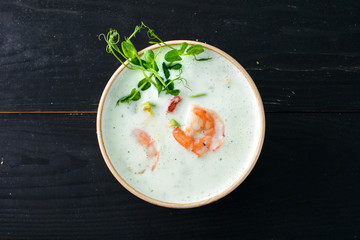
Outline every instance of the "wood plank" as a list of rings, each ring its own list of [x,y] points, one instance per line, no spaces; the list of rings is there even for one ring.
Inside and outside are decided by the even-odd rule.
[[[176,210],[157,207],[142,201],[133,196],[117,183],[105,165],[98,149],[95,128],[95,114],[74,115],[54,114],[0,115],[0,238],[13,239],[191,239],[294,239],[357,239],[360,235],[358,225],[360,218],[360,161],[360,153],[357,149],[360,144],[360,114],[356,113],[339,114],[335,113],[295,113],[291,114],[271,113],[267,116],[267,133],[263,151],[259,160],[253,171],[241,186],[222,200],[201,208],[186,210]]]
[[[295,110],[359,110],[360,104],[359,86],[360,70],[360,25],[358,21],[360,14],[360,2],[356,0],[303,2],[294,3],[274,1],[201,1],[195,2],[186,0],[170,3],[164,0],[140,2],[145,6],[140,8],[138,1],[68,1],[64,0],[47,2],[37,1],[16,1],[6,0],[0,2],[0,111],[95,111],[102,91],[107,81],[118,65],[113,57],[105,53],[105,44],[97,40],[97,35],[112,27],[116,28],[125,35],[131,33],[135,25],[143,21],[154,28],[164,40],[183,39],[195,39],[207,42],[228,52],[249,71],[262,94],[266,110],[272,111]],[[135,41],[139,49],[149,45],[139,36]]]

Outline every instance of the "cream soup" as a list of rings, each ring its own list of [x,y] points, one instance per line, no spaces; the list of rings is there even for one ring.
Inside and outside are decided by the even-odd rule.
[[[167,109],[173,96],[162,93],[159,96],[154,86],[141,93],[141,99],[130,104],[125,103],[115,106],[118,99],[128,94],[131,90],[143,77],[141,72],[125,69],[119,74],[109,90],[102,111],[101,130],[106,152],[115,170],[125,182],[138,192],[157,200],[166,202],[183,204],[203,201],[219,194],[236,182],[247,171],[254,160],[262,136],[261,119],[262,109],[250,84],[241,71],[228,60],[219,54],[207,49],[199,57],[212,57],[210,61],[195,61],[191,55],[183,57],[182,77],[186,79],[189,89],[179,82],[175,82],[175,87],[181,90],[181,101],[172,113],[167,113]],[[218,149],[206,153],[200,157],[185,148],[176,141],[172,133],[174,129],[168,125],[173,118],[184,127],[187,122],[193,106],[198,106],[216,113],[224,124],[224,142]],[[134,129],[139,129],[149,134],[154,141],[154,146],[159,154],[156,167],[152,170],[156,158],[148,157],[147,148],[140,144],[134,135]],[[143,109],[142,104],[148,101],[156,105],[153,109],[153,116]],[[164,47],[157,58],[157,62],[160,68],[159,72],[162,77],[161,61],[168,48]],[[206,92],[205,96],[193,98],[189,96]],[[179,72],[172,69],[170,79]]]

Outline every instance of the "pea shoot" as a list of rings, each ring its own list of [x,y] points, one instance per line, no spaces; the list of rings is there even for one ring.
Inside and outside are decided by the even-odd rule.
[[[201,93],[199,94],[188,96],[191,98],[195,98],[203,96],[204,96],[208,95],[205,93]]]
[[[99,39],[100,41],[102,36],[107,44],[106,51],[111,54],[127,68],[131,70],[137,70],[141,71],[144,77],[138,82],[137,87],[132,88],[131,93],[119,99],[116,103],[116,107],[121,103],[131,103],[131,101],[138,101],[141,97],[141,91],[145,91],[153,85],[157,90],[158,94],[163,93],[176,96],[180,94],[180,89],[176,89],[174,82],[179,81],[183,83],[186,88],[187,81],[181,77],[182,71],[181,56],[193,56],[196,61],[205,61],[212,58],[197,58],[197,55],[201,54],[204,50],[202,45],[196,44],[189,47],[187,42],[183,42],[178,49],[168,45],[161,40],[154,32],[154,31],[142,22],[140,26],[136,26],[134,32],[128,37],[124,37],[124,40],[120,42],[120,34],[114,29],[110,29],[108,33],[99,35]],[[159,44],[159,50],[156,54],[151,50],[146,50],[142,59],[131,40],[142,29],[147,30],[147,36],[151,41],[148,42],[151,44]],[[165,54],[164,59],[161,65],[165,78],[161,77],[159,66],[156,59],[162,49],[162,44],[170,48],[170,50]],[[171,78],[171,74],[173,70],[178,70],[178,74]]]

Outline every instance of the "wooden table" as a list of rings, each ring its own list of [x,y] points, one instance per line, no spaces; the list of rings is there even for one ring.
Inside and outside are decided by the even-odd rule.
[[[0,239],[360,239],[360,4],[359,0],[295,1],[204,1],[119,1],[61,0],[57,1],[1,0],[0,6]],[[97,36],[112,27],[127,36],[141,20],[153,28],[163,40],[184,39],[205,41],[229,53],[246,68],[259,88],[265,106],[267,130],[263,150],[256,166],[245,182],[232,193],[219,201],[204,207],[185,210],[170,209],[154,206],[133,196],[118,183],[105,165],[99,150],[95,130],[97,105],[102,92],[110,76],[119,65],[114,58],[105,52],[104,42],[98,40]],[[149,44],[143,38],[134,41],[139,50]]]

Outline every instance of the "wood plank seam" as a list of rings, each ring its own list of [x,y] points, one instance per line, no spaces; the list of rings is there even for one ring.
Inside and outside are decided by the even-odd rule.
[[[2,111],[4,112],[0,112],[0,114],[72,114],[76,115],[81,114],[97,114],[97,111]],[[274,110],[265,110],[265,113],[360,113],[360,110],[278,110],[280,111]]]

